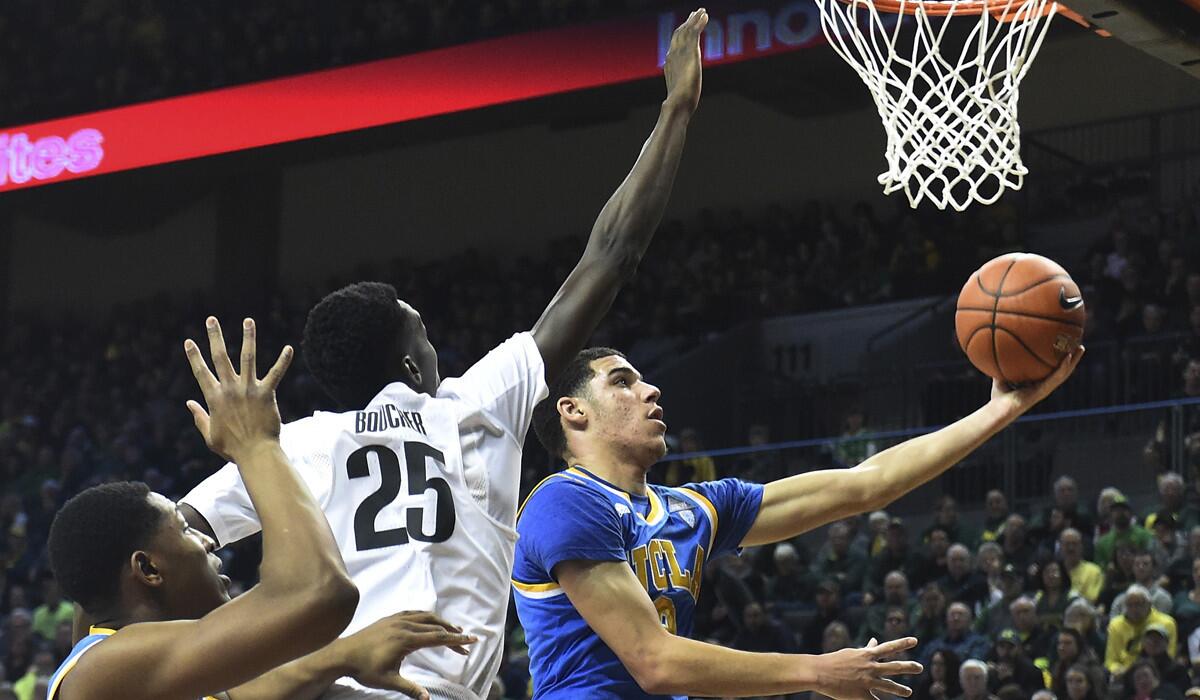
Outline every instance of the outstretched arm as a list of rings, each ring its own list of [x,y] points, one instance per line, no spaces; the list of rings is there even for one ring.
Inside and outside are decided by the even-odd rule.
[[[742,544],[746,547],[785,540],[835,520],[879,509],[939,475],[964,458],[1047,396],[1070,376],[1084,354],[1082,347],[1065,359],[1051,376],[1036,386],[1014,391],[1005,390],[999,383],[994,383],[991,400],[972,414],[938,431],[909,440],[879,453],[852,469],[816,471],[785,478],[766,485],[757,519]]]
[[[631,171],[598,215],[582,257],[534,326],[533,335],[544,361],[547,381],[551,382],[581,348],[610,307],[620,288],[635,272],[661,219],[669,197],[683,150],[688,123],[698,104],[701,87],[701,58],[699,40],[708,19],[707,13],[701,9],[694,12],[674,33],[664,69],[668,91],[655,127]]]
[[[255,365],[255,330],[252,321],[245,322],[240,375],[233,371],[217,321],[210,318],[207,324],[216,376],[208,369],[195,343],[188,341],[184,347],[211,414],[194,401],[188,403],[198,428],[212,450],[237,463],[262,522],[264,538],[260,585],[198,619],[132,624],[89,652],[63,685],[62,699],[120,697],[135,700],[190,700],[224,691],[331,642],[351,620],[359,597],[348,575],[325,517],[286,459],[278,442],[280,423],[274,392],[290,361],[291,349],[287,348],[264,380],[258,380]]]
[[[573,560],[557,564],[554,574],[575,608],[618,657],[644,692],[656,695],[689,695],[746,697],[792,693],[814,690],[838,700],[870,700],[872,690],[907,696],[908,689],[885,677],[920,673],[921,665],[910,661],[878,661],[915,646],[916,639],[907,638],[864,649],[847,649],[822,656],[755,653],[734,650],[670,634],[660,623],[657,611],[627,563]]]

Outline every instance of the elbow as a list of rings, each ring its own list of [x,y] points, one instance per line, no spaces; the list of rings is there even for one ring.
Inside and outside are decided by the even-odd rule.
[[[351,579],[345,574],[331,574],[318,580],[308,587],[305,596],[308,600],[303,609],[307,611],[315,634],[325,639],[322,644],[334,639],[348,626],[356,611],[359,601],[359,591]]]
[[[630,657],[630,662],[625,664],[627,669],[643,692],[652,695],[669,695],[675,693],[678,678],[672,674],[672,666],[664,660],[660,648],[650,649],[643,648],[635,651]]]

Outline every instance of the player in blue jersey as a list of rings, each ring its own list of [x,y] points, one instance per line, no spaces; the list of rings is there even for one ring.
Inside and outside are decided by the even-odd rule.
[[[348,671],[393,688],[420,692],[418,688],[386,674],[374,654],[404,655],[391,641],[406,634],[406,647],[471,642],[429,614],[398,616],[353,637],[330,644],[349,622],[359,601],[322,512],[288,463],[278,443],[280,420],[274,392],[293,355],[287,347],[263,380],[257,379],[254,324],[245,321],[240,375],[234,372],[215,318],[207,322],[216,376],[210,372],[193,341],[184,346],[211,415],[195,402],[188,402],[197,426],[212,450],[236,462],[262,519],[264,535],[261,583],[231,602],[213,541],[190,527],[173,502],[135,482],[110,483],[84,491],[63,506],[52,525],[48,544],[52,567],[64,592],[79,603],[95,624],[52,678],[48,700],[193,700],[218,696],[238,700],[310,698]],[[234,688],[314,650],[320,651],[242,687]]]
[[[912,691],[886,677],[920,673],[917,662],[885,660],[917,643],[911,638],[818,656],[748,653],[687,639],[706,561],[723,553],[788,539],[832,521],[880,508],[945,471],[1054,390],[1071,374],[1083,353],[1082,347],[1042,384],[1011,392],[995,384],[988,404],[951,426],[882,451],[853,469],[809,472],[759,486],[731,479],[672,488],[647,485],[646,472],[667,453],[658,388],[648,384],[620,352],[597,347],[581,352],[550,388],[549,398],[535,409],[534,426],[543,445],[569,465],[534,488],[518,516],[519,535],[513,578],[517,607],[528,641],[536,698],[647,698],[663,696],[757,696],[814,690],[836,699],[868,700],[875,691],[907,696]]]

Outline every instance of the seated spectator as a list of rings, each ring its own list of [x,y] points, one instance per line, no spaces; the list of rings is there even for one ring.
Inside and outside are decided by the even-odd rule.
[[[869,606],[866,610],[862,626],[860,628],[858,637],[859,643],[863,645],[872,638],[880,639],[884,638],[884,629],[889,611],[894,608],[899,608],[903,610],[906,618],[917,610],[912,600],[907,578],[902,571],[893,571],[885,578],[883,598]]]
[[[988,596],[981,610],[999,600],[1003,595],[1001,583],[1001,573],[1004,567],[1004,561],[1002,549],[996,542],[984,542],[980,547],[976,556],[976,570],[985,578],[988,588]]]
[[[861,408],[855,407],[848,412],[844,421],[844,429],[834,449],[834,457],[838,463],[846,467],[854,467],[875,454],[877,450],[876,444],[871,440],[865,437],[869,432],[865,425],[865,414]]]
[[[945,590],[950,601],[965,603],[973,611],[981,609],[989,597],[986,578],[973,570],[970,551],[964,544],[956,543],[948,548],[946,557],[947,574],[938,581],[939,585]]]
[[[906,607],[894,606],[887,609],[882,636],[878,638],[880,642],[892,641],[910,636],[910,612]],[[902,656],[909,658],[909,653],[905,652]]]
[[[1073,668],[1080,668],[1088,677],[1090,687],[1096,690],[1097,695],[1102,697],[1107,694],[1107,674],[1096,652],[1089,646],[1080,632],[1067,626],[1059,631],[1056,640],[1055,661],[1051,669],[1052,687],[1056,695],[1064,698],[1068,696],[1068,672]]]
[[[1196,558],[1200,558],[1200,526],[1194,526],[1188,531],[1186,539],[1186,548],[1169,564],[1165,573],[1170,582],[1170,588],[1175,591],[1185,590],[1193,585],[1193,563]]]
[[[1118,497],[1125,498],[1120,490],[1114,487],[1106,487],[1098,494],[1093,537],[1093,542],[1097,541],[1112,529],[1112,519],[1111,506]],[[1093,551],[1093,560],[1099,563]]]
[[[792,634],[778,621],[768,616],[759,602],[751,602],[744,607],[742,617],[742,628],[735,637],[732,644],[734,648],[746,651],[758,652],[795,653],[795,644]]]
[[[814,578],[802,564],[799,553],[793,545],[787,542],[777,544],[772,554],[775,575],[767,579],[765,597],[768,609],[773,614],[783,614],[810,607],[815,585]]]
[[[982,660],[972,658],[965,661],[961,664],[959,672],[959,679],[962,690],[962,694],[958,697],[962,700],[991,700],[995,697],[988,693],[988,668]]]
[[[971,631],[972,615],[970,608],[962,603],[952,603],[947,607],[945,633],[941,636],[932,640],[922,651],[920,661],[926,664],[933,654],[942,649],[950,649],[964,659],[981,659],[985,657],[991,645],[987,638]]]
[[[1081,596],[1093,604],[1097,602],[1104,586],[1104,573],[1100,566],[1084,558],[1083,538],[1080,530],[1073,528],[1067,528],[1059,535],[1059,552],[1072,587]]]
[[[911,697],[917,700],[953,700],[961,695],[961,688],[959,680],[959,669],[962,661],[952,650],[942,649],[933,654],[925,670],[913,685],[913,693]]]
[[[1098,691],[1084,667],[1077,665],[1069,669],[1066,674],[1066,693],[1063,697],[1069,700],[1104,700],[1104,696]]]
[[[738,472],[743,479],[756,483],[769,483],[784,477],[786,473],[781,454],[774,450],[765,450],[751,453],[740,460],[738,464]],[[760,424],[750,426],[748,434],[748,444],[753,447],[759,447],[770,444],[771,440],[769,429],[766,425]]]
[[[712,458],[706,455],[699,455],[680,460],[669,462],[663,480],[664,485],[671,486],[680,486],[687,483],[710,481],[717,480],[716,466]],[[704,448],[701,442],[697,431],[693,428],[686,428],[680,432],[680,452],[685,454],[702,452]]]
[[[13,690],[17,697],[23,700],[32,700],[36,695],[36,690],[39,680],[52,676],[57,668],[58,663],[47,644],[43,642],[38,646],[33,658],[33,661],[24,675],[13,683]],[[47,697],[44,693],[39,698]]]
[[[1036,612],[1036,602],[1028,596],[1022,596],[1010,604],[1010,612],[1012,619],[1012,628],[1017,632],[1026,655],[1036,663],[1041,663],[1049,657],[1055,634],[1055,629],[1040,622]]]
[[[830,525],[828,532],[828,553],[820,557],[814,562],[816,573],[824,578],[836,579],[840,589],[848,595],[862,590],[866,571],[867,560],[863,554],[851,547],[851,535],[849,527],[842,521]]]
[[[1095,519],[1089,511],[1087,507],[1078,497],[1078,488],[1074,478],[1063,474],[1053,484],[1053,504],[1045,508],[1039,519],[1041,523],[1049,522],[1052,509],[1056,508],[1060,510],[1064,518],[1069,525],[1080,532],[1091,534],[1095,525]]]
[[[995,692],[1008,684],[1016,684],[1023,692],[1021,697],[1028,697],[1036,690],[1045,686],[1042,672],[1024,653],[1020,638],[1015,630],[1010,628],[1002,631],[998,636],[986,660],[991,671],[989,684]]]
[[[1106,608],[1110,608],[1115,598],[1136,582],[1134,574],[1134,564],[1138,550],[1132,542],[1122,542],[1117,546],[1114,559],[1107,567],[1105,573],[1105,587],[1101,595],[1099,603]]]
[[[1049,519],[1043,523],[1037,523],[1028,534],[1027,538],[1034,552],[1035,560],[1042,560],[1054,558],[1061,532],[1071,525],[1059,508],[1055,507],[1049,511]]]
[[[946,558],[947,552],[952,541],[948,531],[940,525],[936,525],[926,531],[925,549],[916,570],[909,570],[921,585],[930,582],[938,581],[948,573]]]
[[[1051,690],[1043,688],[1039,690],[1032,695],[1030,700],[1057,700],[1057,696]]]
[[[1124,495],[1119,494],[1113,497],[1110,509],[1111,530],[1096,541],[1095,550],[1095,559],[1098,564],[1105,566],[1112,562],[1117,545],[1123,542],[1130,542],[1137,551],[1149,551],[1153,535],[1133,521],[1132,509]]]
[[[1071,603],[1064,614],[1063,623],[1063,628],[1077,631],[1089,649],[1099,658],[1103,658],[1107,648],[1107,636],[1098,623],[1099,615],[1095,607],[1080,597]]]
[[[74,618],[74,606],[63,599],[57,581],[48,572],[44,577],[42,583],[42,597],[43,603],[34,610],[33,615],[32,630],[44,640],[53,642],[58,625],[63,622],[72,622]]]
[[[1176,619],[1178,635],[1182,638],[1187,638],[1191,636],[1192,632],[1200,626],[1200,556],[1192,560],[1192,585],[1185,590],[1181,590],[1173,599],[1172,616]]]
[[[919,571],[920,561],[918,556],[909,546],[906,527],[900,518],[893,518],[889,521],[885,534],[885,543],[882,549],[872,555],[869,564],[869,571],[866,589],[872,597],[878,598],[882,593],[886,575],[892,571],[913,572]],[[918,587],[924,583],[915,583],[910,580],[910,584]]]
[[[924,586],[920,591],[918,597],[918,610],[912,618],[912,635],[919,640],[919,649],[923,650],[933,639],[941,637],[944,632],[944,622],[946,614],[946,603],[945,594],[937,584],[931,583]]]
[[[829,624],[824,631],[822,641],[822,653],[828,653],[851,647],[851,640],[849,630],[845,623],[836,621]]]
[[[1000,576],[1000,583],[1002,595],[998,601],[985,608],[976,622],[975,628],[977,632],[993,638],[1003,629],[1012,626],[1012,619],[1010,609],[1011,604],[1021,596],[1024,591],[1024,575],[1011,564],[1006,564],[1002,570]]]
[[[1168,471],[1158,475],[1157,480],[1159,503],[1144,514],[1143,523],[1146,530],[1152,530],[1161,514],[1169,514],[1174,517],[1177,522],[1187,522],[1191,524],[1195,524],[1197,512],[1195,506],[1189,506],[1186,502],[1186,491],[1183,477],[1177,472]]]
[[[1149,625],[1160,625],[1168,630],[1168,653],[1173,656],[1177,647],[1176,626],[1173,618],[1152,608],[1149,593],[1144,587],[1134,584],[1126,591],[1124,601],[1125,611],[1123,615],[1112,616],[1108,626],[1108,636],[1105,657],[1105,666],[1113,676],[1124,674],[1137,659],[1141,653],[1143,634]]]
[[[1035,552],[1027,537],[1027,527],[1025,518],[1016,513],[1012,513],[1006,520],[1001,532],[1000,541],[1006,562],[1012,565],[1025,574],[1034,560]]]
[[[1162,625],[1152,624],[1147,626],[1143,634],[1142,649],[1139,660],[1150,662],[1154,666],[1157,677],[1161,683],[1174,686],[1180,695],[1191,686],[1188,670],[1168,653],[1167,648],[1169,631]],[[1126,673],[1122,681],[1127,696],[1133,696],[1134,678],[1134,669]],[[1136,662],[1132,669],[1137,668]]]
[[[935,529],[940,528],[945,531],[947,538],[947,546],[954,542],[961,542],[973,547],[978,543],[978,533],[961,521],[957,506],[957,502],[952,496],[946,495],[939,500],[938,508],[935,514],[934,521],[924,533],[924,537],[928,541]]]
[[[825,628],[831,623],[837,621],[848,622],[841,608],[840,587],[835,579],[824,579],[816,586],[816,614],[801,631],[800,653],[819,654],[822,645]]]
[[[1165,572],[1172,562],[1182,557],[1188,551],[1188,546],[1179,530],[1177,517],[1170,513],[1165,511],[1159,511],[1151,527],[1153,538],[1150,551],[1154,558],[1158,571]]]
[[[981,543],[997,541],[1000,532],[1009,514],[1009,507],[1006,497],[1003,492],[997,489],[989,490],[985,497],[985,515],[984,526],[980,536]]]
[[[1130,700],[1183,700],[1183,694],[1173,686],[1162,682],[1154,663],[1144,660],[1137,663],[1130,672],[1132,679],[1132,692],[1122,697]]]
[[[886,532],[892,517],[885,511],[879,510],[871,513],[868,517],[867,545],[866,550],[868,557],[873,557],[881,551],[886,545]]]
[[[1078,595],[1073,586],[1065,565],[1061,561],[1052,559],[1042,565],[1037,578],[1038,588],[1035,598],[1037,614],[1040,622],[1046,627],[1057,627],[1060,623],[1067,607]]]
[[[1140,552],[1134,556],[1134,582],[1149,591],[1153,607],[1160,612],[1171,615],[1173,610],[1173,601],[1169,592],[1159,585],[1157,571],[1153,556],[1148,552]],[[1111,607],[1110,614],[1114,616],[1123,614],[1124,608],[1125,595],[1121,594],[1115,598]]]

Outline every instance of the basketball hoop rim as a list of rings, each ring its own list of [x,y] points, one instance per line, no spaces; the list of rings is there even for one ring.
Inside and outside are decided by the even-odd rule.
[[[1009,21],[1018,17],[1018,10],[1025,0],[838,0],[844,4],[851,5],[869,5],[881,12],[896,14],[915,15],[920,7],[927,16],[976,16],[988,11],[1002,21]],[[1040,16],[1050,15],[1055,11],[1053,2],[1041,11]],[[1059,2],[1057,11],[1062,12],[1068,8]]]

